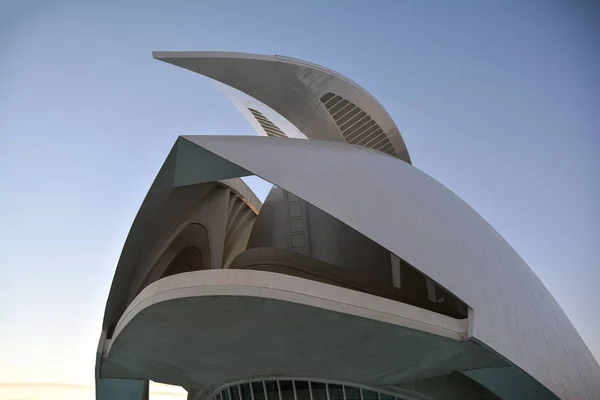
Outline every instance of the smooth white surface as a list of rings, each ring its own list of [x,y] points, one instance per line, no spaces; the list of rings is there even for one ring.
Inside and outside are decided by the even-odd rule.
[[[245,53],[204,51],[186,51],[182,52],[162,51],[154,51],[152,57],[203,75],[232,87],[261,102],[282,116],[291,123],[309,139],[346,141],[339,128],[321,101],[321,97],[330,92],[338,95],[350,101],[364,111],[377,123],[393,146],[396,156],[410,164],[410,157],[404,141],[397,126],[388,113],[378,101],[363,88],[348,78],[336,72],[312,63],[287,57]],[[234,97],[236,92],[229,91]]]
[[[160,302],[189,297],[214,296],[238,296],[259,297],[302,304],[388,323],[442,336],[456,340],[465,340],[467,333],[467,319],[462,320],[456,319],[410,305],[364,293],[301,278],[269,272],[245,270],[225,270],[208,270],[179,274],[156,281],[145,288],[130,304],[118,323],[113,336],[114,340],[129,322],[145,309]],[[111,353],[109,346],[106,352]]]
[[[196,389],[206,395],[222,385],[241,380],[280,376],[350,382],[395,390],[404,383],[476,368],[505,367],[507,362],[472,341],[464,340],[467,329],[466,322],[375,296],[305,279],[262,271],[240,270],[204,270],[170,276],[154,282],[135,298],[120,321],[110,342],[104,342],[100,379],[149,379]]]

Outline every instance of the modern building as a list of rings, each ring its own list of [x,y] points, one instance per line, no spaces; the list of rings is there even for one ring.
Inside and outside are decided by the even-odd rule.
[[[204,400],[578,399],[600,399],[600,367],[554,298],[511,246],[468,205],[440,183],[413,166],[404,141],[394,121],[378,101],[352,80],[323,67],[288,57],[219,52],[155,52],[154,58],[214,79],[250,121],[260,136],[183,136],[177,140],[149,190],[128,235],[115,274],[107,304],[97,356],[97,399],[147,399],[149,380],[182,386],[190,399]],[[240,177],[256,175],[274,185],[263,205]]]

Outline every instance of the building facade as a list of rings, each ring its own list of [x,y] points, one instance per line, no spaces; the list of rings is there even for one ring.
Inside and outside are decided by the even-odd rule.
[[[253,126],[260,136],[185,136],[178,138],[151,187],[135,219],[121,254],[107,303],[97,357],[97,399],[146,399],[149,380],[181,386],[187,390],[189,399],[234,400],[541,399],[600,399],[600,367],[557,303],[528,266],[487,222],[442,184],[412,166],[407,146],[391,116],[366,90],[344,76],[320,66],[288,57],[222,52],[154,52],[155,58],[213,79]],[[255,174],[274,185],[263,204],[240,178]]]

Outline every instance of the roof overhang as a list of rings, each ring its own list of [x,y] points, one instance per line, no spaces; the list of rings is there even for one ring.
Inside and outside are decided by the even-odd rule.
[[[230,382],[277,375],[337,380],[389,388],[399,382],[478,368],[505,367],[508,363],[474,343],[467,340],[467,320],[460,320],[376,296],[297,277],[261,271],[231,270],[206,270],[175,275],[155,282],[144,289],[129,306],[119,322],[112,340],[105,342],[101,378],[116,377],[134,379],[141,377],[199,389],[207,392]]]

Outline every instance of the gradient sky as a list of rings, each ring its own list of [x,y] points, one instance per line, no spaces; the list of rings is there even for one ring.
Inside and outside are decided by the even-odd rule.
[[[46,382],[93,385],[93,366],[104,307],[119,254],[138,207],[178,134],[253,134],[252,129],[231,104],[203,77],[152,59],[152,50],[224,50],[286,55],[311,61],[341,72],[365,87],[384,105],[401,129],[414,163],[459,195],[489,221],[523,257],[559,302],[598,360],[600,356],[600,315],[597,298],[600,270],[600,39],[598,4],[573,1],[495,2],[465,1],[447,2],[381,1],[226,2],[222,1],[36,2],[24,0],[0,2],[0,307],[0,399],[40,397],[5,383]],[[265,186],[256,186],[261,196]]]

